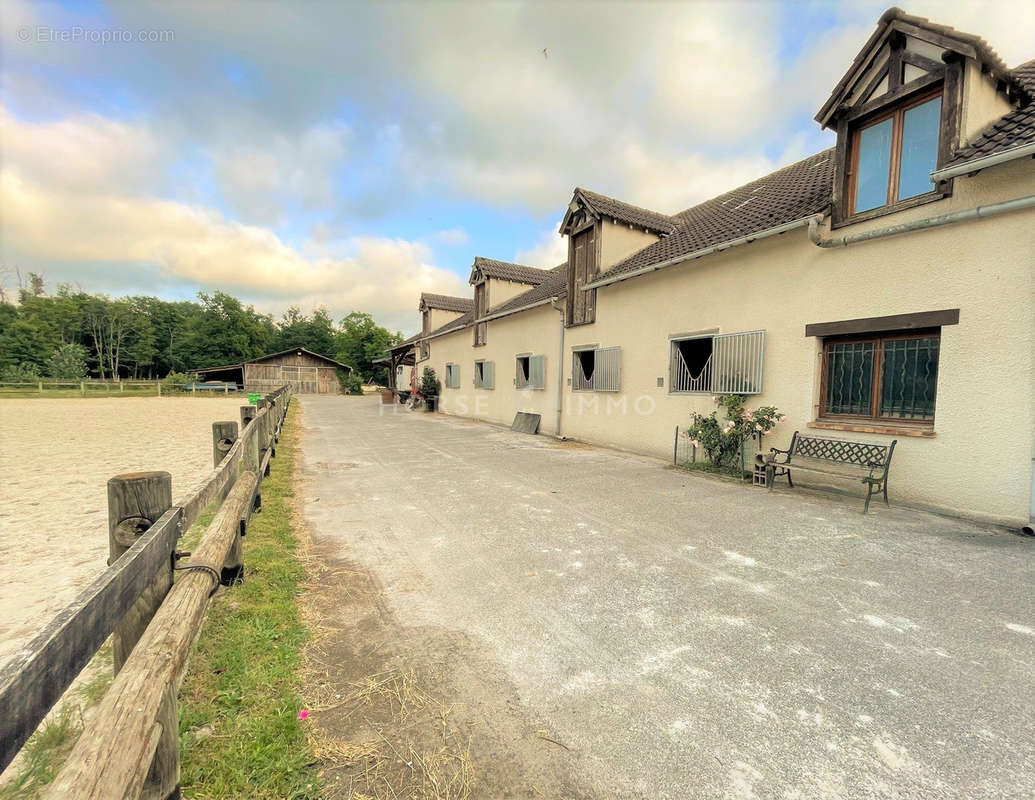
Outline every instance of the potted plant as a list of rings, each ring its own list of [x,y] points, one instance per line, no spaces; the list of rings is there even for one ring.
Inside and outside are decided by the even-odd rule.
[[[419,394],[423,397],[425,404],[425,410],[428,412],[433,412],[437,410],[438,404],[438,400],[441,389],[441,384],[433,368],[425,367],[423,373],[420,383],[419,390]]]

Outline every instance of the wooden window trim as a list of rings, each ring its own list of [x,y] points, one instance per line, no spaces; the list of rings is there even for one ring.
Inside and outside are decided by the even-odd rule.
[[[891,331],[861,335],[828,336],[824,338],[822,351],[819,412],[816,423],[844,423],[868,426],[878,426],[908,430],[932,430],[937,417],[937,381],[935,381],[933,402],[936,416],[930,420],[908,420],[879,414],[883,382],[884,343],[888,341],[901,341],[936,337],[939,341],[939,365],[940,363],[941,328],[930,328],[925,330]],[[870,342],[875,343],[872,371],[872,380],[869,415],[833,413],[827,410],[829,379],[829,347],[835,344],[856,344]]]
[[[919,94],[853,124],[848,128],[849,144],[845,182],[846,189],[843,201],[845,216],[838,224],[848,224],[862,221],[942,199],[951,193],[951,186],[940,189],[936,186],[929,192],[903,199],[897,199],[905,113],[911,109],[940,97],[943,105],[947,102],[944,96],[944,85],[939,85],[937,89]],[[858,177],[859,143],[862,132],[889,119],[892,119],[891,157],[889,161],[889,178],[885,204],[860,212],[855,211]],[[938,149],[939,160],[942,152],[941,140],[947,133],[940,129]]]

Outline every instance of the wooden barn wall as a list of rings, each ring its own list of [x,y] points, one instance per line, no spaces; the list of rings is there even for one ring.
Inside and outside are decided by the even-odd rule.
[[[296,393],[315,394],[339,394],[340,390],[335,367],[327,365],[324,361],[305,354],[300,355],[292,353],[259,362],[245,364],[245,390],[251,392],[268,392],[286,383],[290,383]]]

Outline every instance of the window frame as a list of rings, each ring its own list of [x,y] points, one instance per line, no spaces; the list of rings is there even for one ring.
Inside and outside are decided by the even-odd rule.
[[[516,389],[521,390],[531,389],[532,369],[531,361],[533,356],[531,353],[524,353],[515,355],[515,380],[514,384]],[[523,359],[527,364],[526,376],[522,384],[522,371],[520,363]]]
[[[494,382],[494,361],[487,359],[476,359],[474,362],[474,377],[473,375],[474,389],[491,390],[495,389]],[[488,385],[486,385],[486,372],[485,365],[489,365],[489,373],[490,379]],[[479,371],[481,375],[479,378]]]
[[[949,195],[935,183],[930,191],[905,198],[898,198],[905,112],[936,99],[941,99],[940,119],[944,118],[944,87],[941,83],[934,89],[928,89],[897,104],[853,123],[848,130],[849,140],[848,146],[847,171],[845,178],[845,213],[842,222],[846,223],[863,220],[944,198]],[[889,119],[892,121],[891,152],[889,162],[888,188],[884,204],[861,211],[856,211],[860,151],[859,145],[862,132]],[[945,132],[940,126],[936,152],[936,167],[940,164]]]
[[[898,427],[933,430],[937,417],[937,399],[938,381],[936,376],[932,401],[934,409],[931,420],[909,419],[881,414],[884,374],[884,342],[936,338],[939,343],[937,366],[940,374],[941,352],[941,327],[934,328],[884,331],[865,334],[834,335],[822,338],[820,389],[817,422],[840,422],[878,425],[889,428]],[[870,394],[870,415],[836,413],[828,411],[829,365],[829,347],[836,344],[857,344],[874,342],[874,350]]]
[[[767,336],[766,328],[725,333],[715,330],[705,333],[670,335],[668,339],[668,379],[667,394],[672,395],[715,395],[740,394],[755,396],[763,394],[765,390],[765,363]],[[699,339],[710,339],[712,350],[705,368],[711,363],[710,385],[706,388],[698,389],[675,389],[675,354],[678,350],[679,343]],[[716,388],[717,379],[721,374],[722,362],[714,362],[717,353],[735,358],[740,355],[739,366],[750,367],[757,355],[757,373],[750,378],[742,376],[742,385],[738,389]],[[730,353],[728,348],[716,344],[717,340],[731,341],[735,339],[748,341],[747,349],[741,348],[738,352]],[[752,349],[756,346],[744,337],[757,337],[757,354]],[[752,381],[753,387],[749,390],[743,383]]]
[[[571,392],[594,392],[617,393],[622,392],[621,346],[602,347],[598,346],[584,346],[571,348],[572,361]],[[610,368],[610,374],[617,379],[617,385],[605,388],[598,386],[598,380],[600,365],[597,355],[605,352],[609,353],[614,352],[619,353],[617,363]],[[581,373],[581,368],[578,364],[580,354],[592,352],[594,361],[593,376],[589,380],[590,386],[577,389],[575,377],[577,368]]]

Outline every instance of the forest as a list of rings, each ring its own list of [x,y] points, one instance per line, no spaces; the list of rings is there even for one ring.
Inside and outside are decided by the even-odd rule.
[[[204,367],[237,363],[272,352],[299,346],[351,365],[362,380],[386,381],[385,368],[371,363],[403,337],[378,325],[368,313],[354,311],[335,323],[323,307],[308,315],[292,305],[278,321],[225,292],[199,293],[197,301],[170,301],[151,296],[109,297],[83,291],[63,283],[48,294],[42,275],[30,272],[25,286],[18,291],[18,302],[0,302],[0,380],[73,379],[161,379]]]

